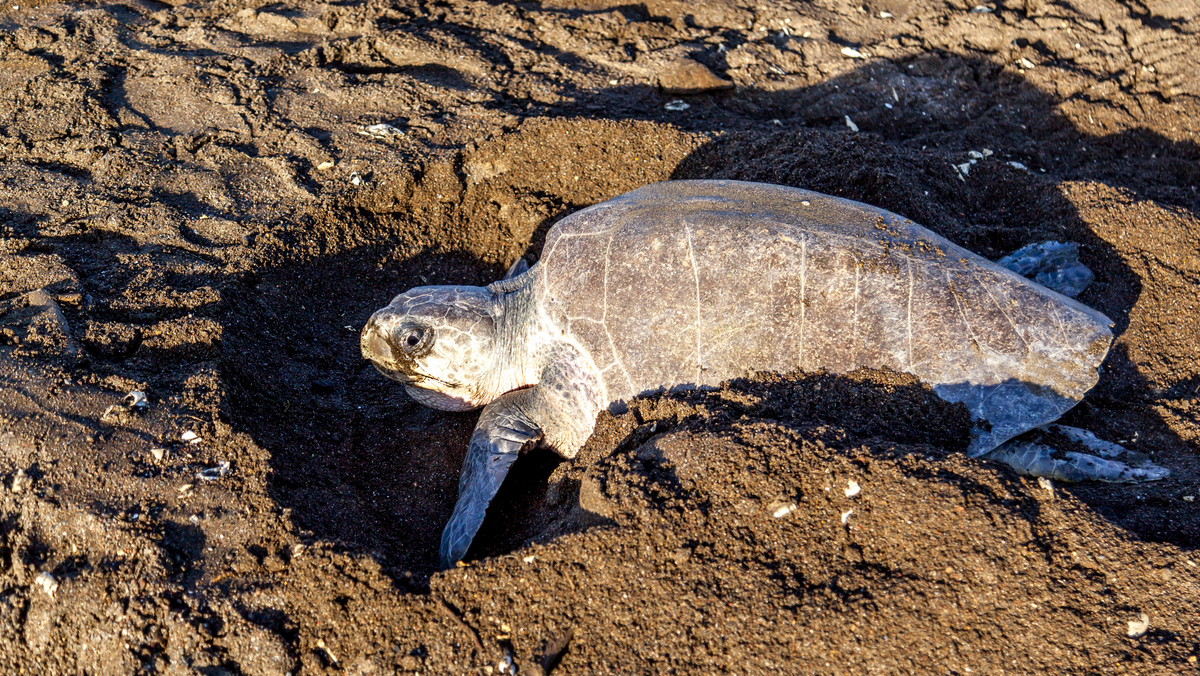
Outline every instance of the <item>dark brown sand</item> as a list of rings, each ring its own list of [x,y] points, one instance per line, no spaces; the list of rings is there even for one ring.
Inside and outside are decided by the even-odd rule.
[[[1196,673],[1200,642],[1200,311],[1200,76],[1200,23],[1189,3],[1166,0],[1002,0],[982,6],[956,0],[539,2],[505,4],[483,0],[215,3],[139,0],[65,4],[8,0],[0,8],[0,660],[3,673],[499,673],[510,657],[521,672]],[[581,458],[567,464],[536,450],[516,465],[464,569],[434,573],[436,547],[475,416],[422,409],[358,357],[361,323],[396,293],[419,283],[488,283],[522,254],[535,259],[547,229],[564,214],[655,180],[714,177],[760,180],[809,188],[887,207],[989,257],[1050,237],[1078,242],[1098,281],[1080,299],[1112,316],[1118,336],[1098,387],[1066,420],[1146,454],[1175,473],[1152,486],[1043,486],[962,454],[968,421],[916,382],[890,374],[768,376],[712,392],[640,400],[623,416],[604,415]],[[148,393],[145,410],[126,411],[121,398],[134,389]]]

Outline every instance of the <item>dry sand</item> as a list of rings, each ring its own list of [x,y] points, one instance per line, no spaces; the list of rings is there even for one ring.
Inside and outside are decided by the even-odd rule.
[[[543,2],[509,5],[481,0],[221,3],[134,0],[65,4],[6,0],[0,21],[0,671],[34,673],[501,673],[510,658],[522,672],[1195,673],[1200,652],[1200,361],[1200,146],[1200,21],[1190,3],[1165,0],[1003,0],[981,6],[956,0]],[[1080,299],[1113,317],[1118,337],[1097,388],[1066,419],[1149,455],[1175,474],[1151,486],[1043,486],[962,454],[968,421],[913,380],[880,373],[767,377],[714,392],[640,400],[623,416],[603,416],[585,452],[572,464],[535,450],[516,465],[465,568],[435,573],[436,546],[475,416],[422,409],[360,359],[356,335],[365,318],[395,294],[418,283],[488,283],[522,254],[535,259],[546,231],[562,215],[654,180],[719,176],[807,187],[889,208],[989,257],[1050,237],[1078,242],[1098,281]],[[149,406],[127,411],[123,396],[144,390]]]

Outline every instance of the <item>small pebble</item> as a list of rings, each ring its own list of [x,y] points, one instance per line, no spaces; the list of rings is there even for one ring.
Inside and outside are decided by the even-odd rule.
[[[179,487],[178,490],[179,493],[185,493],[189,491],[193,488],[193,484],[184,484]]]
[[[1054,487],[1050,479],[1043,477],[1038,477],[1038,485],[1045,490],[1053,492]]]
[[[34,582],[48,595],[53,597],[59,585],[53,576],[47,572],[42,572],[35,578]]]
[[[167,452],[165,448],[153,448],[149,451],[155,461],[162,461],[165,456]]]
[[[1194,495],[1185,495],[1181,498],[1186,502],[1192,502],[1196,499]]]
[[[841,523],[845,525],[848,521],[854,510],[853,509],[845,511],[841,515]]]
[[[994,11],[991,7],[983,5],[977,5],[970,10],[970,13],[991,13]]]
[[[689,109],[691,105],[681,100],[673,100],[663,105],[667,111],[683,111]]]
[[[361,177],[357,172],[353,172],[350,178],[350,182],[354,185],[357,186],[363,183],[363,179]]]
[[[885,11],[882,11],[878,13],[879,18],[886,19],[893,18],[893,14],[889,12]]]
[[[317,165],[317,169],[321,171],[325,171],[330,169],[335,166],[333,162],[329,161],[324,161]]]
[[[849,129],[854,132],[858,132],[859,130],[858,126],[854,123],[848,115],[845,115],[844,118],[846,124]]]
[[[1028,59],[1023,57],[1017,61],[1018,65],[1025,69],[1031,69],[1035,68],[1035,64]]]
[[[867,57],[861,52],[853,48],[849,47],[844,47],[840,50],[841,54],[849,58],[860,59],[866,59]]]
[[[1027,166],[1022,163],[1015,161],[1008,161],[1007,163],[1008,165],[1020,170],[1028,170]]]
[[[851,498],[856,496],[860,494],[861,490],[861,486],[857,482],[853,480],[849,480],[847,487],[844,492],[846,497]]]
[[[182,434],[180,438],[182,441],[194,444],[199,442],[201,440],[198,434],[191,430],[187,430]]]
[[[531,563],[535,561],[537,556],[533,555],[529,555],[524,557],[522,559],[524,563]]]

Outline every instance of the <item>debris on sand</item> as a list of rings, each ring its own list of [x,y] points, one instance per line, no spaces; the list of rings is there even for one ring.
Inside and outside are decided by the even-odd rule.
[[[846,126],[853,132],[858,132],[859,128],[852,120],[849,115],[845,115],[844,118]]]
[[[203,481],[214,481],[222,478],[226,476],[230,469],[230,463],[226,460],[217,465],[203,470],[197,473],[196,477]]]
[[[32,484],[32,480],[27,475],[23,469],[18,469],[14,474],[10,486],[11,493],[22,493],[26,488]]]
[[[387,140],[404,135],[404,131],[390,124],[385,123],[371,124],[356,133],[378,140]]]
[[[338,659],[331,650],[331,649],[327,647],[323,639],[318,639],[317,644],[317,648],[322,651],[332,667],[336,667],[339,663]]]
[[[191,444],[195,444],[201,442],[201,437],[195,432],[191,430],[187,430],[182,433],[180,437],[181,441]]]
[[[1150,625],[1150,619],[1146,613],[1140,613],[1139,619],[1128,621],[1127,636],[1131,638],[1139,638],[1143,636],[1148,632]]]
[[[860,494],[862,489],[859,483],[852,479],[848,481],[848,485],[844,492],[845,496],[849,498],[853,498]]]
[[[126,408],[130,410],[142,410],[148,407],[149,403],[145,393],[141,391],[132,391],[125,395],[123,402]]]
[[[681,100],[673,100],[664,104],[664,109],[675,112],[683,111],[690,108],[690,104]]]
[[[41,572],[34,580],[35,585],[41,588],[49,596],[53,597],[59,585],[56,579],[48,572]]]
[[[773,517],[777,519],[785,517],[795,511],[799,507],[793,502],[775,501],[769,507],[770,511]]]
[[[858,59],[866,59],[867,57],[865,54],[856,49],[849,47],[843,47],[840,51],[841,54],[849,58]]]

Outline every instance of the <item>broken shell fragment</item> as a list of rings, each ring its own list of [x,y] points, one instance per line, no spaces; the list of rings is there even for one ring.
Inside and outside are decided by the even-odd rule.
[[[217,465],[203,470],[196,474],[197,478],[204,481],[214,481],[226,476],[230,469],[230,463],[226,460]]]
[[[130,410],[139,410],[148,407],[148,401],[145,393],[141,391],[132,391],[125,395],[123,402],[126,408]]]
[[[844,492],[846,497],[851,498],[857,496],[862,491],[861,486],[857,482],[853,480],[849,480],[847,487]]]
[[[48,595],[53,597],[59,585],[56,579],[48,572],[42,572],[35,578],[34,583],[38,586]]]
[[[1141,613],[1138,620],[1128,621],[1127,636],[1131,638],[1139,638],[1147,633],[1150,626],[1150,619],[1145,613]]]
[[[392,125],[385,123],[380,123],[367,126],[362,130],[356,132],[361,135],[380,140],[387,140],[391,138],[404,135],[403,131]]]
[[[188,431],[183,432],[179,439],[185,442],[194,444],[199,442],[201,439],[198,434],[190,430],[186,430]]]
[[[773,517],[777,519],[785,517],[797,509],[795,502],[776,501],[771,503],[768,507]]]

